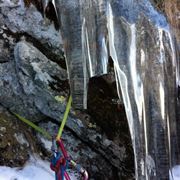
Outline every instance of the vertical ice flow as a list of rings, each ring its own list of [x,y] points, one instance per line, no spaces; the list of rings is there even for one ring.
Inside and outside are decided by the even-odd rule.
[[[135,163],[136,179],[168,179],[169,175],[169,170],[175,165],[178,158],[176,120],[176,89],[179,82],[177,61],[173,39],[165,18],[155,10],[148,0],[92,0],[71,0],[67,1],[61,0],[56,0],[55,2],[59,20],[61,23],[61,31],[64,42],[65,52],[70,82],[71,90],[75,107],[81,108],[86,105],[87,99],[87,86],[89,78],[107,73],[109,55],[113,59],[115,76],[117,87],[117,93],[119,97],[122,96],[125,108],[135,156]]]

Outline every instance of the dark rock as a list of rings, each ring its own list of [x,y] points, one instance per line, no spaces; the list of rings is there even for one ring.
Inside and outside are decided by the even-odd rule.
[[[38,142],[35,134],[32,130],[32,129],[27,126],[17,119],[5,109],[0,106],[0,125],[1,123],[0,132],[0,165],[3,166],[18,167],[22,167],[33,153],[39,154],[40,156],[44,155]]]

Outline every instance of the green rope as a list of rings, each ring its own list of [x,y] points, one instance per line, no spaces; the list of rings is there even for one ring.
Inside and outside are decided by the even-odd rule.
[[[67,104],[63,119],[61,125],[59,129],[58,134],[56,138],[57,140],[61,138],[62,132],[66,123],[67,119],[71,106],[72,100],[72,96],[70,96]]]
[[[41,128],[40,127],[36,125],[32,122],[16,113],[13,113],[17,118],[33,128],[34,129],[43,135],[48,139],[51,140],[51,136],[45,129]],[[61,125],[59,129],[58,134],[56,139],[60,139],[62,134],[62,132],[66,123],[67,119],[71,106],[72,101],[72,97],[70,96],[67,104],[65,112],[63,118]]]
[[[13,113],[17,118],[30,126],[37,131],[43,135],[48,139],[51,140],[51,136],[45,129],[41,128],[30,121],[23,117],[15,113]]]

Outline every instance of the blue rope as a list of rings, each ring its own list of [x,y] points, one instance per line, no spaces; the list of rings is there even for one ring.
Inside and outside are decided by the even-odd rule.
[[[67,168],[68,170],[68,163],[69,165],[68,160],[66,160],[66,162],[65,166],[63,165],[61,165],[59,171],[57,172],[55,172],[55,180],[60,180],[58,178],[58,174],[61,173],[61,179],[64,180],[64,174],[66,170]],[[60,152],[56,152],[51,161],[52,165],[55,166],[56,166],[57,163],[60,158],[62,158],[62,156]]]
[[[61,166],[61,176],[62,180],[64,180],[64,174],[65,172],[67,168],[68,170],[68,166],[69,164],[67,159],[66,162],[65,166]]]

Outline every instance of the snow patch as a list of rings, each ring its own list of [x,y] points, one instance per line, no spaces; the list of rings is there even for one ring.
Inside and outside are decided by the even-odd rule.
[[[29,143],[28,142],[24,136],[23,134],[15,133],[14,136],[18,142],[22,145],[24,145],[24,144],[28,146],[26,147],[29,147]]]
[[[5,132],[6,132],[6,127],[0,127],[0,131]]]
[[[7,166],[0,166],[0,180],[41,180],[39,179],[46,180],[54,180],[55,178],[54,172],[50,169],[50,163],[46,161],[41,160],[40,158],[36,156],[32,156],[29,161],[25,166],[23,169],[6,167]],[[69,174],[72,180],[77,180],[76,176],[74,174],[70,173]]]
[[[51,151],[52,141],[50,141],[44,138],[45,137],[40,137],[41,142],[44,144],[45,148],[49,151]]]
[[[177,165],[173,167],[172,170],[171,172],[170,170],[170,180],[180,180],[180,165]]]
[[[19,168],[13,168],[2,166],[4,167],[0,167],[0,180],[33,180],[39,180],[39,178],[43,179],[44,180],[54,180],[54,173],[52,172],[51,171],[49,167],[49,163],[40,159],[35,158],[31,158],[29,162],[28,162],[25,166],[21,171]]]

